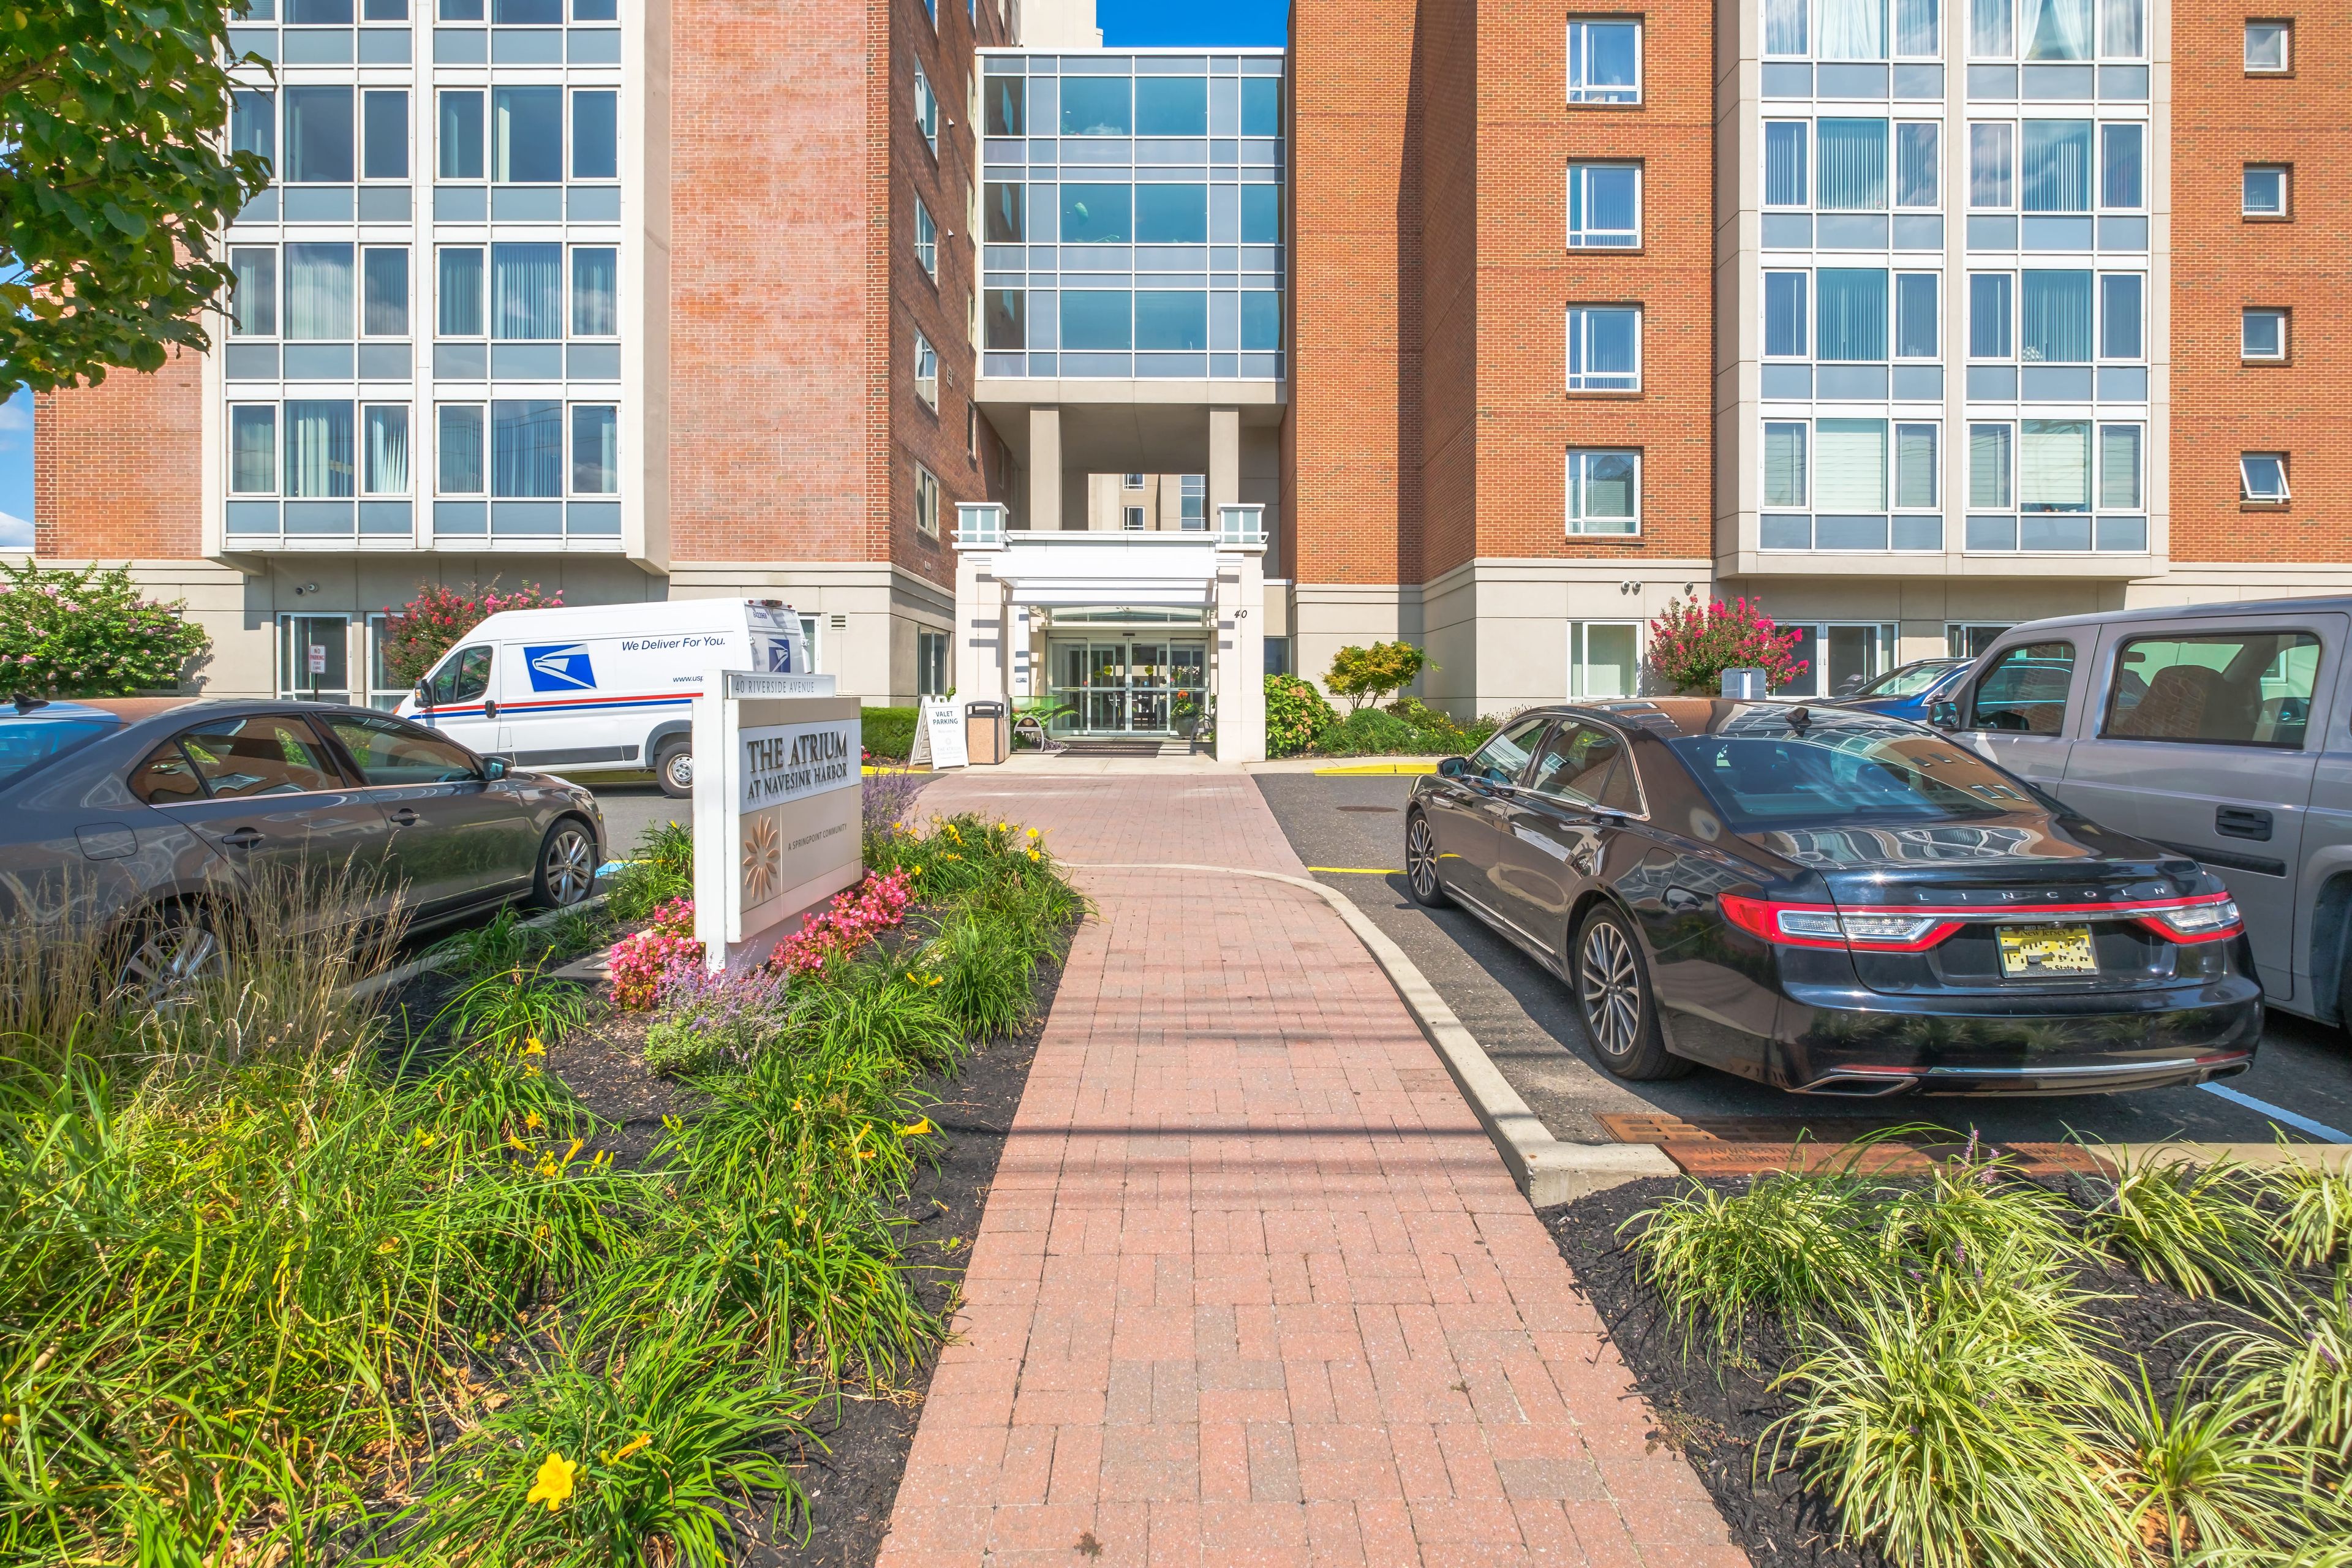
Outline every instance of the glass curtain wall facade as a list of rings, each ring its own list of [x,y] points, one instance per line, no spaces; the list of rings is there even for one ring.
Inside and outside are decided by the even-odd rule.
[[[622,36],[615,0],[257,0],[231,34],[236,49],[276,62],[277,74],[240,69],[231,142],[270,158],[277,179],[230,226],[226,249],[236,279],[208,431],[220,448],[222,541],[228,549],[460,547],[508,541],[614,551],[622,549]]]
[[[1284,375],[1284,59],[1280,53],[1093,52],[1076,55],[982,50],[981,237],[983,250],[982,374],[993,377],[1278,379]]]
[[[1748,0],[1761,8],[1761,99],[1753,146],[1760,161],[1760,408],[1756,427],[1741,433],[1759,480],[1759,550],[1767,554],[1839,552],[2013,556],[2147,552],[2151,319],[2149,0]]]

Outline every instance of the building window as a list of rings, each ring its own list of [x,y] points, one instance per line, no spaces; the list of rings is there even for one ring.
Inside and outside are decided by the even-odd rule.
[[[608,496],[618,495],[617,408],[611,405],[575,405],[571,409],[572,493],[583,496]]]
[[[490,247],[491,336],[501,341],[559,341],[564,336],[562,246],[553,243],[498,243]]]
[[[1569,170],[1569,248],[1638,248],[1641,244],[1641,166],[1630,163],[1570,163]]]
[[[238,89],[233,92],[230,139],[231,153],[251,153],[274,164],[276,158],[276,114],[274,95],[267,91]]]
[[[2027,270],[2021,274],[2020,294],[2020,358],[2025,363],[2087,363],[2093,359],[2093,274],[2084,270]]]
[[[1897,124],[1895,160],[1895,204],[1898,208],[1934,209],[1939,205],[1939,163],[1940,124],[1933,121],[1905,121]]]
[[[404,338],[409,335],[409,250],[404,247],[372,247],[362,249],[362,333],[367,336]]]
[[[2101,127],[2103,163],[2101,205],[2104,210],[2137,210],[2144,205],[2144,154],[2146,126],[2135,123],[2110,123]]]
[[[2284,505],[2291,498],[2288,482],[2286,454],[2275,452],[2241,454],[2242,501],[2261,505]]]
[[[1641,454],[1636,450],[1570,448],[1567,454],[1567,531],[1572,535],[1632,535],[1639,532]]]
[[[2284,218],[2289,215],[2290,173],[2288,166],[2273,164],[2248,164],[2243,167],[2242,211],[2245,216],[2259,218]]]
[[[352,184],[355,174],[353,89],[347,86],[306,86],[283,89],[284,121],[284,155],[276,171],[282,184]]]
[[[303,243],[285,246],[284,334],[289,340],[347,341],[354,335],[356,303],[353,247],[348,243]]]
[[[2091,426],[2085,420],[2027,419],[2019,421],[2017,495],[2020,511],[2030,513],[2080,513],[2091,510]]]
[[[2138,361],[2144,358],[2144,277],[2137,272],[2101,275],[2100,279],[2100,358],[2111,360]]]
[[[1765,353],[1768,357],[1803,358],[1808,353],[1806,273],[1800,271],[1776,271],[1764,274],[1765,310]]]
[[[1128,506],[1123,509],[1123,526],[1125,531],[1143,531],[1146,525],[1146,509],[1141,506]]]
[[[1571,307],[1568,313],[1568,364],[1567,389],[1571,392],[1637,392],[1641,385],[1641,312],[1637,307]]]
[[[438,177],[443,180],[480,180],[484,174],[484,120],[483,93],[478,89],[443,90],[438,93]]]
[[[1637,696],[1642,625],[1638,622],[1571,621],[1567,624],[1570,699],[1612,699]]]
[[[346,500],[354,494],[353,405],[350,401],[302,400],[285,404],[284,445],[284,493],[291,498]]]
[[[936,156],[940,108],[939,101],[927,75],[919,59],[914,66],[914,93],[916,123],[929,148]]]
[[[1895,353],[1897,359],[1934,359],[1938,357],[1938,275],[1935,273],[1899,273],[1895,275]]]
[[[2007,360],[2013,358],[2012,337],[2012,304],[2014,275],[2007,273],[1973,273],[1969,276],[1969,354],[1971,359]]]
[[[1264,674],[1270,676],[1290,674],[1290,645],[1288,637],[1267,636],[1263,639],[1264,654]]]
[[[362,407],[361,493],[369,496],[398,497],[410,493],[410,410],[406,405],[368,405]]]
[[[1888,304],[1888,274],[1885,268],[1823,268],[1815,273],[1816,357],[1823,362],[1864,363],[1887,361]]]
[[[2256,362],[2284,362],[2287,356],[2289,311],[2281,308],[2250,307],[2242,310],[2242,359]]]
[[[1802,207],[1809,205],[1808,122],[1802,121],[1768,121],[1764,127],[1765,182],[1764,202],[1769,207]]]
[[[2012,468],[2013,431],[2007,424],[1976,424],[1969,427],[1969,505],[1971,510],[2006,511],[2013,509]]]
[[[443,405],[437,410],[438,494],[456,496],[480,496],[486,492],[485,466],[484,414],[480,405]]]
[[[1568,77],[1567,101],[1572,104],[1633,104],[1641,101],[1641,23],[1628,19],[1571,20],[1568,25]]]
[[[2010,624],[1974,624],[1947,623],[1948,657],[1972,659],[1981,657],[2001,635],[2011,629]]]
[[[499,499],[555,499],[562,496],[562,458],[563,438],[562,404],[551,399],[494,400],[489,406],[492,441],[491,494]]]
[[[2102,425],[2099,435],[2098,505],[2102,510],[2138,511],[2143,503],[2141,482],[2143,427],[2137,424],[2124,425]]]
[[[1895,508],[1898,510],[1935,510],[1938,505],[1939,483],[1938,470],[1939,427],[1932,423],[1906,423],[1895,426]]]
[[[1129,473],[1124,475],[1122,488],[1132,490],[1139,490],[1143,488],[1145,476],[1139,473]]]
[[[936,282],[938,230],[936,224],[925,205],[918,198],[915,202],[915,232],[914,247],[916,258],[925,273]]]
[[[2092,121],[2027,120],[2021,125],[2020,150],[2019,206],[2021,212],[2038,214],[2081,214],[2092,210]]]
[[[1969,53],[1973,58],[2044,62],[2085,61],[2095,58],[2139,59],[2146,56],[2146,8],[2144,0],[1969,0]]]
[[[1883,419],[1822,419],[1815,421],[1815,483],[1817,510],[1826,513],[1858,515],[1878,514],[1886,511],[1887,426]]]
[[[497,183],[560,184],[563,177],[563,89],[556,86],[493,87],[490,97],[490,178]]]
[[[1809,505],[1809,426],[1803,421],[1767,421],[1763,427],[1763,507],[1803,510]]]
[[[1941,35],[1938,0],[1895,0],[1895,52],[1900,58],[1936,58],[1941,56]]]
[[[233,405],[230,410],[230,489],[233,494],[268,495],[276,492],[277,434],[278,409],[275,405]]]
[[[617,91],[611,89],[575,90],[571,94],[572,145],[570,177],[581,181],[614,180],[618,177],[617,128]]]
[[[2247,20],[2244,28],[2243,70],[2250,75],[2270,75],[2285,74],[2293,68],[2292,47],[2293,24],[2287,20]]]
[[[1179,478],[1180,529],[1185,531],[1202,531],[1206,530],[1206,475],[1185,475]]]
[[[2015,126],[2000,123],[1969,125],[1969,207],[1976,210],[2007,210],[2013,205],[2013,154]]]
[[[936,414],[939,403],[938,362],[936,352],[924,334],[918,331],[914,336],[914,368],[915,388],[918,397]]]
[[[1887,58],[1885,0],[1819,0],[1818,34],[1814,43],[1818,58],[1829,60],[1881,60]]]
[[[278,253],[273,247],[239,247],[231,248],[228,261],[233,277],[231,298],[232,337],[274,337],[278,331]]]
[[[1825,211],[1884,211],[1887,205],[1888,121],[1883,119],[1823,119],[1815,125],[1817,206]]]
[[[406,181],[409,177],[408,93],[402,89],[369,89],[361,95],[362,177],[368,180]]]
[[[575,337],[606,337],[617,335],[617,250],[610,247],[574,247],[572,252],[572,335]]]
[[[947,661],[949,633],[942,631],[918,629],[916,636],[916,673],[917,695],[924,697],[946,696],[949,689]]]
[[[913,518],[916,529],[922,535],[937,540],[940,531],[940,489],[936,477],[925,467],[919,463],[915,465],[912,489]]]
[[[476,247],[443,247],[438,249],[437,334],[443,337],[479,337],[484,335],[484,275],[482,248]]]

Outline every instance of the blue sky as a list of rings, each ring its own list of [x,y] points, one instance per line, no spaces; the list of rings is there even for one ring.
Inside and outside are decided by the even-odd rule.
[[[1184,46],[1280,46],[1286,41],[1287,0],[1097,0],[1097,17],[1108,47]],[[32,426],[30,395],[21,390],[0,407],[0,549],[29,548],[32,505]]]
[[[1181,46],[1281,46],[1286,42],[1287,0],[1097,0],[1097,17],[1108,47]]]

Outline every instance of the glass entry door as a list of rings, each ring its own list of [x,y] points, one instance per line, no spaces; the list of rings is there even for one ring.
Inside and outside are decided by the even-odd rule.
[[[1053,647],[1051,697],[1061,710],[1052,722],[1055,733],[1087,735],[1135,734],[1174,734],[1190,730],[1205,691],[1205,643],[1154,639],[1114,642],[1061,642]]]

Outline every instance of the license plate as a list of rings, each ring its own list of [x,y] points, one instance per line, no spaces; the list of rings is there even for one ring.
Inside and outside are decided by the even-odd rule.
[[[2000,928],[1997,932],[2003,973],[2009,977],[2041,975],[2094,973],[2097,968],[2090,928],[2086,925],[2038,925]]]

